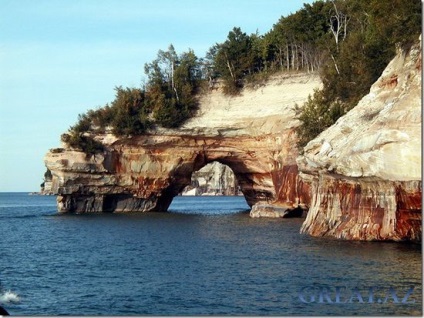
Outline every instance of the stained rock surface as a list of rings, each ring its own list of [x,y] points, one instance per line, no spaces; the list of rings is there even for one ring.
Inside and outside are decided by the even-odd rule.
[[[95,135],[95,139],[103,143],[106,151],[91,157],[67,146],[50,150],[45,157],[45,164],[52,174],[51,192],[57,194],[58,211],[72,213],[150,211],[166,211],[175,196],[191,183],[192,174],[211,162],[219,162],[230,167],[236,176],[239,187],[251,208],[251,217],[297,217],[308,212],[301,231],[316,236],[327,236],[344,239],[369,240],[421,241],[422,226],[421,133],[421,42],[407,51],[400,50],[379,79],[357,106],[306,146],[300,157],[297,149],[295,129],[299,123],[294,117],[294,104],[301,105],[313,91],[321,86],[319,77],[307,74],[297,74],[276,77],[264,86],[244,90],[240,96],[230,98],[217,89],[201,96],[199,114],[177,130],[156,129],[145,135],[126,138],[117,138],[111,134]]]
[[[298,123],[294,118],[294,105],[303,103],[312,92],[322,84],[316,75],[302,74],[293,74],[273,78],[267,85],[252,89],[245,89],[238,97],[227,97],[219,89],[201,96],[199,114],[177,130],[157,129],[145,135],[126,138],[117,138],[111,134],[98,135],[94,137],[103,143],[106,149],[103,153],[88,157],[83,153],[65,145],[61,148],[52,149],[45,155],[45,164],[52,174],[52,192],[57,194],[58,211],[63,212],[79,213],[94,212],[166,211],[173,198],[191,183],[191,174],[209,163],[216,161],[228,166],[233,170],[241,190],[250,206],[259,203],[278,206],[278,209],[294,209],[309,204],[309,185],[299,178],[296,160],[298,154],[294,129]]]
[[[360,240],[402,240],[421,241],[422,225],[422,195],[421,164],[422,148],[421,121],[422,117],[421,98],[421,42],[408,51],[399,50],[397,55],[389,64],[379,79],[371,88],[370,93],[363,98],[356,107],[340,119],[331,127],[322,133],[305,147],[304,152],[297,160],[301,178],[311,186],[312,197],[309,211],[301,231],[316,236],[329,236],[338,238]]]

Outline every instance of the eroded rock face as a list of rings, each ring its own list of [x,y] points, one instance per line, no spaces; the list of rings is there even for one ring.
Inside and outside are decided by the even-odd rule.
[[[301,231],[316,236],[329,236],[346,239],[371,240],[402,240],[421,241],[421,202],[422,192],[421,169],[421,44],[414,47],[409,52],[401,51],[388,66],[380,78],[372,87],[369,94],[362,99],[357,106],[306,146],[303,155],[297,159],[302,179],[311,185],[312,200],[308,214]]]
[[[175,196],[191,183],[191,174],[211,162],[218,161],[230,167],[236,176],[241,189],[249,205],[266,200],[275,201],[282,187],[287,195],[286,200],[290,206],[296,204],[293,198],[297,197],[291,183],[278,182],[278,189],[273,182],[274,174],[284,174],[287,164],[277,156],[285,157],[283,149],[290,145],[277,143],[275,136],[229,138],[152,135],[150,136],[141,136],[127,140],[119,140],[109,147],[108,151],[101,155],[97,155],[87,160],[84,154],[73,151],[66,151],[59,153],[49,153],[46,157],[46,164],[53,173],[53,190],[59,194],[58,207],[60,212],[85,212],[108,211],[120,212],[131,211],[147,211],[152,210],[165,211]],[[291,189],[284,189],[287,185]]]
[[[280,77],[275,79],[265,87],[254,90],[246,90],[238,97],[227,97],[216,91],[201,97],[199,114],[178,130],[159,129],[143,136],[119,139],[110,134],[95,137],[107,147],[105,152],[89,158],[83,153],[67,148],[52,149],[45,157],[46,166],[51,170],[53,176],[52,191],[58,194],[58,211],[63,212],[82,213],[91,212],[166,211],[173,198],[191,183],[191,174],[209,163],[216,161],[229,166],[233,171],[248,204],[252,206],[257,203],[275,204],[282,208],[294,209],[309,199],[309,193],[302,193],[310,188],[299,177],[295,160],[298,155],[294,130],[297,124],[294,115],[293,107],[295,103],[302,104],[313,90],[321,85],[318,77],[302,74]]]

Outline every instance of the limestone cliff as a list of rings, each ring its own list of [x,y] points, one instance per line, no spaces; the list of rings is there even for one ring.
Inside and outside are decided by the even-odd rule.
[[[305,222],[302,227],[302,231],[315,236],[329,236],[346,239],[375,240],[406,240],[421,241],[421,217],[422,184],[421,177],[421,51],[420,44],[407,51],[400,51],[387,67],[379,79],[371,88],[370,93],[363,98],[357,106],[306,146],[303,155],[297,159],[302,179],[311,184],[312,190],[312,202]]]
[[[53,175],[52,191],[57,194],[58,208],[60,212],[83,213],[87,212],[166,211],[175,196],[191,183],[191,174],[209,163],[216,161],[227,165],[233,170],[241,190],[249,205],[271,203],[284,210],[296,208],[309,202],[309,188],[298,176],[296,161],[298,154],[294,129],[298,123],[294,118],[293,105],[303,103],[312,92],[321,85],[318,77],[305,74],[293,74],[274,78],[266,85],[253,90],[247,88],[238,97],[227,97],[217,89],[200,97],[200,113],[178,130],[158,129],[145,135],[119,139],[110,134],[98,135],[94,137],[104,144],[106,150],[102,153],[90,157],[65,145],[61,148],[53,149],[48,152],[45,158],[46,165]]]

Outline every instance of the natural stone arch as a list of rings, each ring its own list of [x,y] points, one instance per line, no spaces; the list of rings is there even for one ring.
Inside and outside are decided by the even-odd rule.
[[[52,190],[58,194],[58,211],[63,212],[79,213],[94,212],[166,211],[174,198],[191,182],[191,174],[211,162],[216,161],[229,166],[236,176],[243,194],[249,206],[259,203],[264,204],[270,203],[285,208],[295,208],[309,199],[307,186],[299,180],[295,160],[297,154],[292,135],[239,136],[235,137],[172,135],[149,135],[134,137],[130,139],[120,139],[108,145],[105,152],[89,158],[80,152],[64,149],[51,151],[47,154],[46,164],[53,174]]]
[[[185,167],[181,170],[178,169],[175,176],[180,183],[183,180],[189,183],[183,184],[179,187],[177,189],[183,189],[189,184],[191,183],[191,179],[193,173],[200,170],[207,165],[214,162],[217,162],[226,166],[233,172],[241,191],[247,202],[249,206],[253,206],[257,202],[262,199],[268,201],[275,196],[272,192],[272,188],[267,190],[259,188],[259,185],[254,186],[256,181],[255,180],[255,171],[249,170],[247,168],[242,162],[232,162],[223,158],[218,158],[213,160],[212,159],[208,159],[200,161],[196,161],[193,165],[193,170],[186,175],[186,174],[181,171],[184,170],[188,167]],[[179,190],[178,194],[182,191]]]
[[[171,170],[169,177],[169,186],[164,189],[159,197],[157,210],[166,211],[171,203],[173,198],[179,194],[185,187],[191,183],[191,179],[192,173],[201,169],[208,164],[214,162],[218,162],[227,166],[232,170],[236,178],[248,205],[251,207],[256,203],[261,201],[270,202],[275,199],[275,194],[273,186],[269,183],[269,187],[264,187],[264,179],[272,180],[272,174],[263,172],[260,168],[254,169],[251,164],[249,168],[243,160],[245,154],[241,152],[237,154],[233,153],[236,151],[231,152],[214,149],[207,151],[197,153],[193,161],[181,163]]]
[[[143,136],[118,137],[110,133],[90,133],[92,137],[106,148],[103,153],[89,157],[65,144],[62,148],[52,149],[45,157],[46,166],[52,173],[52,193],[58,195],[58,210],[62,212],[78,213],[108,211],[113,212],[166,210],[172,199],[188,181],[190,173],[208,162],[216,160],[230,166],[237,175],[248,204],[254,206],[271,204],[280,208],[294,208],[309,202],[309,187],[298,178],[296,159],[298,152],[296,145],[297,139],[295,131],[298,124],[293,107],[302,104],[314,90],[323,85],[317,75],[300,74],[278,75],[259,90],[245,89],[237,96],[228,97],[219,90],[199,95],[199,109],[197,114],[177,129],[167,129],[156,127]]]

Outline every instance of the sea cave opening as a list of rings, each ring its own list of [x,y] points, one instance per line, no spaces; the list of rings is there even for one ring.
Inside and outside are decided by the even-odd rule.
[[[191,181],[173,200],[167,212],[188,214],[211,215],[246,213],[250,210],[240,186],[237,178],[233,170],[229,166],[216,161],[207,164],[200,169],[191,173]]]

